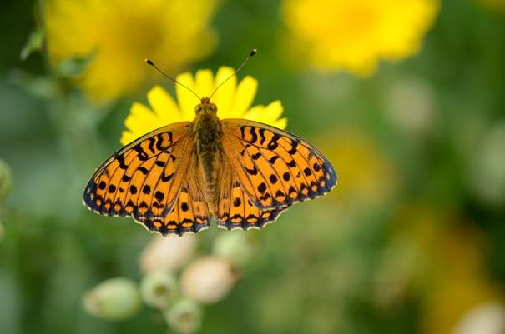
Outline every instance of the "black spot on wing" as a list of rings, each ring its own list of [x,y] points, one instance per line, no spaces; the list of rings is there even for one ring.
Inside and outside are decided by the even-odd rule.
[[[257,136],[255,130],[255,128],[254,127],[250,127],[250,131],[251,137],[250,141],[251,143],[255,143],[257,140]]]
[[[150,172],[149,171],[146,167],[142,166],[141,166],[137,168],[137,171],[141,172],[142,174],[146,175]]]
[[[140,143],[139,143],[133,147],[133,150],[137,152],[137,157],[140,161],[144,162],[148,160],[149,158],[148,154],[146,153]]]
[[[227,213],[225,213],[218,217],[218,225],[224,228],[229,229],[240,228],[244,230],[247,230],[251,228],[263,228],[267,224],[276,220],[280,213],[287,209],[287,207],[281,207],[277,208],[269,209],[260,211],[259,215],[255,215],[251,214],[245,217],[238,214],[231,216]]]
[[[265,134],[265,130],[264,128],[260,128],[259,131],[260,141],[260,145],[263,145],[266,139]]]
[[[175,173],[172,173],[168,175],[163,174],[160,178],[161,181],[164,182],[169,182],[173,177]]]
[[[119,164],[119,168],[123,169],[121,170],[126,170],[128,166],[125,164],[125,160],[124,153],[118,153],[120,154],[116,154],[115,158],[118,162]]]

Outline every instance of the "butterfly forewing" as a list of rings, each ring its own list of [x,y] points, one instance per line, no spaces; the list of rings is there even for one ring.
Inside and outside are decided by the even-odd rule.
[[[285,207],[297,202],[323,195],[336,185],[336,173],[327,159],[312,145],[292,134],[261,123],[239,119],[226,119],[222,121],[224,134],[223,141],[223,147],[244,192],[255,206],[262,209]]]
[[[186,122],[182,123],[175,123],[156,130],[145,135],[121,149],[108,159],[94,174],[84,191],[83,199],[86,206],[92,210],[101,214],[111,216],[131,216],[139,220],[146,217],[165,216],[170,212],[180,190],[183,174],[178,171],[187,169],[193,146],[193,141],[191,135],[191,123]]]

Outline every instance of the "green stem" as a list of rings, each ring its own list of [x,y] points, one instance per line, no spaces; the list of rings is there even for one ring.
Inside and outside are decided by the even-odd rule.
[[[42,29],[43,36],[42,47],[42,57],[45,70],[53,76],[53,68],[49,59],[48,47],[47,42],[47,28],[45,24],[45,0],[38,0],[37,5],[38,3],[38,12],[40,25],[40,29]]]

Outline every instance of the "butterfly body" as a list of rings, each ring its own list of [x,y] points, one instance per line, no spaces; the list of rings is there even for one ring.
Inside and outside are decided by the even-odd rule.
[[[194,133],[194,142],[197,158],[198,156],[198,167],[203,175],[204,183],[205,193],[211,216],[216,216],[219,194],[219,168],[224,152],[222,142],[223,133],[221,123],[217,115],[217,108],[214,103],[211,103],[209,98],[202,98],[201,103],[195,107],[195,119],[193,123]]]
[[[218,119],[216,105],[207,98],[203,98],[195,108],[194,122],[173,123],[146,134],[116,152],[97,169],[84,191],[83,201],[90,210],[106,216],[130,216],[150,230],[166,235],[182,235],[188,232],[193,233],[208,228],[213,220],[218,226],[228,229],[240,229],[261,228],[278,217],[280,213],[295,203],[320,196],[331,190],[336,184],[336,173],[327,159],[314,146],[293,134],[265,124],[241,119]]]

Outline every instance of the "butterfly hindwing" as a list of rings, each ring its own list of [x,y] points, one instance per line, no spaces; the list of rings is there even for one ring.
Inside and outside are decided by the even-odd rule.
[[[222,121],[224,135],[223,140],[223,147],[232,165],[233,169],[244,192],[254,205],[261,209],[285,207],[297,202],[323,195],[336,185],[336,173],[327,159],[314,146],[300,138],[288,132],[261,123],[239,119],[226,119]]]
[[[253,228],[261,228],[270,222],[275,221],[278,215],[288,207],[283,207],[261,210],[253,204],[242,188],[238,176],[233,172],[230,161],[226,161],[224,170],[222,174],[220,196],[217,221],[218,226],[227,229],[240,229],[247,230]]]
[[[165,236],[170,235],[176,235],[181,236],[185,233],[194,233],[206,229],[210,226],[211,217],[206,199],[203,192],[203,181],[201,175],[198,171],[198,166],[196,160],[196,156],[193,150],[187,170],[184,173],[184,177],[178,194],[170,212],[163,216],[151,217],[153,216],[145,216],[137,219],[140,223],[144,224],[147,229],[158,232]]]
[[[112,216],[131,216],[139,220],[149,217],[168,215],[180,190],[184,172],[187,167],[193,146],[193,141],[191,137],[191,122],[182,122],[160,128],[145,135],[119,150],[97,169],[84,191],[83,200],[88,208],[103,215]]]

